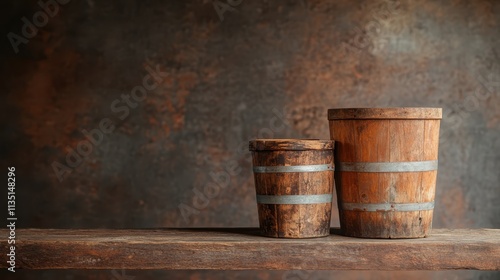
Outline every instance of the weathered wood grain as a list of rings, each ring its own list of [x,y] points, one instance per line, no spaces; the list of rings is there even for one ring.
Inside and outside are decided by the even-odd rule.
[[[383,238],[411,238],[426,237],[432,226],[433,209],[429,207],[423,209],[401,211],[397,209],[371,211],[361,207],[354,209],[344,207],[345,203],[369,207],[375,205],[384,205],[393,207],[412,204],[419,205],[434,203],[437,170],[416,171],[412,170],[404,172],[358,170],[354,171],[343,171],[341,162],[370,164],[391,163],[395,164],[437,161],[441,110],[437,108],[361,108],[359,109],[332,109],[328,111],[329,115],[331,139],[336,141],[335,159],[336,163],[336,181],[341,227],[346,235],[356,237]]]
[[[331,109],[328,110],[328,119],[333,120],[340,119],[338,120],[355,119],[357,120],[362,119],[442,119],[442,112],[441,108],[427,108],[405,107],[401,107],[399,108],[353,108]]]
[[[254,172],[256,194],[264,196],[289,196],[330,195],[329,201],[320,203],[307,203],[303,202],[298,204],[279,203],[273,204],[261,203],[257,198],[260,228],[263,235],[271,237],[296,238],[306,238],[326,236],[329,234],[332,204],[333,180],[333,168],[328,170],[312,172],[280,172],[264,173]],[[326,165],[333,166],[333,153],[334,141],[328,140],[276,139],[259,139],[250,141],[249,147],[252,152],[253,167],[278,167],[312,165]]]
[[[334,147],[334,142],[330,140],[308,139],[256,139],[249,142],[249,149],[259,151],[268,151],[283,150],[281,151],[290,150],[294,151],[313,150],[332,150]]]
[[[281,239],[261,237],[257,228],[245,228],[223,229],[171,229],[115,230],[98,229],[88,230],[53,229],[18,229],[16,244],[16,264],[17,268],[36,269],[187,269],[242,270],[266,269],[281,270],[297,269],[324,270],[442,270],[459,269],[500,270],[500,229],[434,229],[429,237],[420,239],[395,239],[389,240],[352,238],[332,234],[326,238],[308,239]],[[2,252],[7,252],[7,242],[3,239],[0,244]],[[2,254],[1,267],[6,267],[6,254]],[[7,236],[7,230],[0,230],[0,235]]]

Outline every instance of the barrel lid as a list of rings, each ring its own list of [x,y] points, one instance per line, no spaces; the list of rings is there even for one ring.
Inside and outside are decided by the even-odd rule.
[[[399,108],[350,108],[328,109],[328,120],[357,119],[442,119],[442,108],[428,108],[406,107],[401,107]]]
[[[262,151],[269,150],[267,151],[278,150],[295,150],[299,151],[306,150],[330,150],[334,148],[334,140],[305,139],[256,139],[249,142],[249,151]]]

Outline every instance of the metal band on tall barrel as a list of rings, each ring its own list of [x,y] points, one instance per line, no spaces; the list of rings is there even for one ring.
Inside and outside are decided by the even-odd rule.
[[[430,210],[434,209],[434,201],[430,202],[418,203],[342,203],[342,209],[347,210],[355,211],[374,212],[383,212],[396,211],[400,212],[413,211],[421,211]]]
[[[336,165],[335,180],[338,200],[339,216],[342,233],[347,236],[369,238],[416,238],[428,236],[432,227],[433,214],[438,163],[439,129],[443,111],[439,108],[339,108],[327,110],[330,127],[330,137],[336,141],[335,153]]]
[[[341,162],[336,165],[339,172],[373,172],[377,173],[390,172],[421,172],[438,170],[438,160],[434,160],[432,161],[421,161],[399,162]],[[434,201],[429,202],[415,203],[340,203],[343,210],[371,212],[380,212],[399,211],[403,212],[410,211],[419,211],[434,210]]]
[[[430,161],[421,161],[399,162],[342,162],[337,164],[338,171],[345,172],[415,172],[430,171],[437,170],[438,166],[438,160],[434,160]]]

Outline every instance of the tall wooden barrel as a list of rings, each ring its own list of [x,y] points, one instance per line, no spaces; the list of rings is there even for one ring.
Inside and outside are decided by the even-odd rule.
[[[250,142],[249,148],[252,153],[254,174],[260,226],[262,234],[269,237],[300,238],[320,237],[329,235],[330,229],[331,208],[333,188],[333,172],[334,168],[333,157],[333,141],[329,140],[270,139],[258,139]]]
[[[335,177],[341,226],[341,230],[346,236],[373,238],[415,238],[427,236],[431,230],[438,162],[439,129],[443,111],[439,108],[355,108],[353,109],[332,109],[328,110],[331,137],[336,143],[335,151],[336,169]]]

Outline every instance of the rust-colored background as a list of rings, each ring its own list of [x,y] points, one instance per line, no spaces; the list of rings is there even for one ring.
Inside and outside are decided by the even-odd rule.
[[[434,228],[500,228],[500,2],[491,0],[395,1],[243,1],[219,17],[211,1],[120,1],[74,0],[65,4],[16,54],[7,37],[9,31],[20,35],[24,17],[31,20],[34,13],[41,10],[36,1],[4,1],[0,10],[1,46],[1,166],[15,166],[17,170],[17,210],[19,227],[62,228],[113,228],[258,226],[255,195],[247,145],[249,139],[259,137],[300,137],[329,138],[326,109],[336,107],[412,106],[442,107],[445,115],[441,125],[440,160],[434,222]],[[425,279],[498,279],[499,274],[492,272],[370,272],[322,271],[296,275],[280,271],[206,272],[133,271],[128,273],[138,279],[274,279],[284,277],[291,279]],[[95,146],[82,164],[74,168],[59,181],[51,165],[55,161],[65,165],[67,152],[86,139],[82,131],[96,129],[103,118],[114,120],[116,129]],[[141,83],[148,66],[164,72],[162,81],[123,121],[109,106]],[[19,279],[115,279],[111,271],[18,271],[14,276]],[[206,202],[195,194],[212,181],[211,172],[220,172],[226,168],[236,169],[229,185]],[[182,216],[179,207],[193,207],[194,202],[200,209],[198,214]],[[333,226],[338,225],[338,215],[333,211]]]

